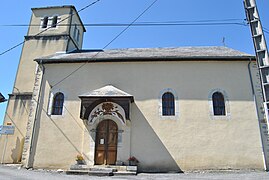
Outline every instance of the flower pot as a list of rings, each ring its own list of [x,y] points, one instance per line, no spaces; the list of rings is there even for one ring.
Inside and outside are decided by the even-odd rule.
[[[85,160],[76,160],[78,165],[82,165],[85,164],[84,161]]]
[[[132,166],[136,166],[138,164],[134,161],[129,161],[129,165]]]

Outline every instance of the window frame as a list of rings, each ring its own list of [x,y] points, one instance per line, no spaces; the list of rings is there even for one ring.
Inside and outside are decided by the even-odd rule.
[[[57,91],[51,91],[49,97],[48,105],[47,110],[47,115],[54,118],[58,118],[58,117],[60,118],[65,116],[65,110],[66,100],[67,98],[66,93],[62,92],[64,91],[59,90]],[[64,97],[63,102],[62,114],[60,115],[56,115],[51,112],[53,112],[53,108],[54,98],[58,93],[62,93]]]
[[[56,28],[58,24],[58,15],[55,15],[51,17],[51,22],[50,27],[52,28]]]
[[[54,95],[53,100],[52,107],[52,111],[51,114],[54,115],[61,115],[63,114],[64,102],[64,94],[60,92],[58,92]],[[60,96],[59,98],[57,97]]]
[[[48,16],[44,16],[41,20],[41,28],[44,29],[48,27],[49,17]],[[44,23],[45,21],[46,19],[46,24]]]
[[[209,113],[210,119],[215,120],[230,120],[231,118],[230,107],[229,103],[229,99],[226,92],[224,90],[220,89],[216,89],[212,90],[209,94],[208,100],[209,104]],[[221,94],[222,94],[224,101],[225,111],[225,115],[216,115],[214,111],[214,108],[213,95],[218,92]]]
[[[213,110],[214,116],[226,116],[226,109],[224,96],[221,92],[217,91],[213,93],[212,96]]]
[[[176,91],[171,88],[165,88],[167,89],[163,89],[159,94],[159,107],[158,105],[159,113],[159,118],[163,120],[178,120],[179,118],[179,99],[177,94]],[[174,115],[163,115],[163,103],[162,98],[165,93],[171,93],[174,97]]]
[[[73,37],[74,41],[78,44],[80,41],[80,31],[79,24],[75,23],[74,25],[73,32]]]
[[[174,93],[169,92],[165,92],[162,96],[162,116],[175,116],[175,98],[173,94]]]
[[[60,22],[61,18],[58,14],[55,14],[51,16],[49,15],[45,15],[45,16],[41,18],[40,27],[40,29],[46,29],[51,30],[52,28],[52,30],[54,29],[58,29],[58,23]],[[47,23],[45,28],[44,23],[45,18],[47,18]],[[56,17],[56,24],[54,25],[53,21]]]

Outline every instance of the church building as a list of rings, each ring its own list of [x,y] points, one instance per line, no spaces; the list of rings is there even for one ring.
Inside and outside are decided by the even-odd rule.
[[[255,56],[226,47],[186,47],[164,48],[144,48],[89,50],[82,49],[83,35],[86,30],[74,6],[54,6],[56,7],[32,8],[31,24],[40,24],[40,26],[30,26],[23,47],[13,91],[9,96],[4,124],[15,126],[15,131],[13,135],[8,135],[7,143],[5,134],[0,137],[0,146],[6,149],[0,149],[0,154],[3,163],[21,163],[27,168],[68,169],[76,163],[76,157],[82,157],[84,164],[89,167],[128,166],[132,163],[136,165],[139,172],[175,172],[199,170],[240,169],[265,169],[268,162],[266,149],[269,143],[264,138],[264,128],[267,124],[262,107],[262,98],[260,82]]]

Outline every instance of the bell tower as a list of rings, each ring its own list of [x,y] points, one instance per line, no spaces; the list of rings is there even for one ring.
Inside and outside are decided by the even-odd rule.
[[[5,151],[6,152],[0,151],[0,155],[3,163],[17,163],[21,161],[23,147],[24,141],[28,141],[25,138],[27,124],[35,79],[35,74],[37,65],[34,59],[44,56],[48,56],[57,52],[69,52],[75,50],[80,50],[82,47],[83,39],[83,35],[86,30],[74,6],[54,6],[50,7],[32,8],[32,14],[27,35],[25,37],[25,42],[23,45],[12,94],[9,95],[9,98],[4,121],[4,125],[10,125],[15,126],[15,131],[13,135],[8,135],[8,141],[6,142],[3,134],[0,138],[0,147],[6,146]]]
[[[32,15],[28,31],[22,51],[19,65],[15,82],[16,91],[25,92],[30,92],[33,90],[34,76],[36,64],[33,60],[39,57],[45,56],[53,54],[57,52],[66,52],[80,49],[82,48],[83,34],[85,31],[85,29],[76,10],[74,6],[58,6],[54,7],[32,8]]]

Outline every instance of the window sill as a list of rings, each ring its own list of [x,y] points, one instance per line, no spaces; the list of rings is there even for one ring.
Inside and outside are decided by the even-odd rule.
[[[162,116],[161,114],[160,119],[163,120],[178,120],[179,118],[179,116],[178,115],[170,116]]]
[[[220,116],[211,115],[210,118],[213,120],[231,120],[231,116],[230,115]]]

